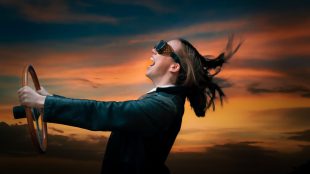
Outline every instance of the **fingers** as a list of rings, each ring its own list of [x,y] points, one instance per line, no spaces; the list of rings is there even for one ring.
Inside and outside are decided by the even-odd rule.
[[[23,92],[27,91],[27,87],[29,86],[25,86],[21,88],[17,91],[18,94],[25,93]]]
[[[17,93],[19,94],[32,91],[34,90],[28,86],[24,86],[18,90]]]
[[[20,104],[24,105],[25,99],[27,95],[26,93],[27,91],[27,86],[25,86],[21,88],[17,91]]]
[[[34,101],[35,95],[35,91],[31,88],[28,86],[23,86],[25,87],[20,88],[17,92],[20,104],[26,106],[30,106],[34,103],[31,102]]]
[[[19,103],[22,105],[26,105],[27,94],[23,91],[20,91],[18,94]]]
[[[19,97],[19,101],[21,105],[26,106],[27,100],[27,95],[20,95]]]

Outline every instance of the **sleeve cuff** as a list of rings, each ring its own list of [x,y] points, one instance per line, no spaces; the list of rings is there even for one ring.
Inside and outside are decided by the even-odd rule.
[[[49,117],[53,115],[53,104],[55,101],[55,97],[53,96],[46,96],[46,98],[44,104],[44,108],[43,121],[48,122],[49,118]]]

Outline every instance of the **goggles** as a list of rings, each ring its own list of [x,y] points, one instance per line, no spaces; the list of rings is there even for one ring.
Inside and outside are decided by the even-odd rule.
[[[157,52],[158,54],[167,55],[173,58],[175,62],[180,64],[180,59],[174,51],[173,49],[166,41],[162,40],[158,42],[154,47],[154,48]]]

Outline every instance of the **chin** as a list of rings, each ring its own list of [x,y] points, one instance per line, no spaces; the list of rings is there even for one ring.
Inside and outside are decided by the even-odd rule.
[[[146,77],[151,78],[150,75],[151,74],[147,71],[145,74]]]
[[[152,76],[152,72],[148,69],[145,74],[145,76],[152,80],[153,74]]]

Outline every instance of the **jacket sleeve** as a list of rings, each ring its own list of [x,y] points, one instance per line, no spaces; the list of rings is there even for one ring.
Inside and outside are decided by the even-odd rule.
[[[176,106],[174,102],[170,98],[157,94],[138,100],[132,100],[120,102],[114,101],[101,101],[81,99],[75,99],[47,96],[44,105],[44,121],[63,124],[87,129],[92,130],[112,131],[119,130],[149,132],[155,132],[167,129],[177,115]]]
[[[53,97],[66,98],[66,97],[60,95],[54,94],[52,94]]]

